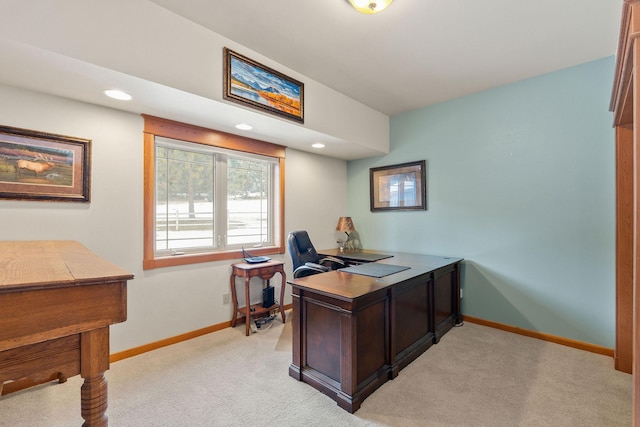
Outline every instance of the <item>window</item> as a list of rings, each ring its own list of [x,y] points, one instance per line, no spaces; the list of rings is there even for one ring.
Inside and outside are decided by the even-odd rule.
[[[145,215],[144,269],[166,266],[238,258],[243,247],[257,255],[284,252],[283,239],[283,204],[284,148],[277,145],[144,115],[145,123]]]

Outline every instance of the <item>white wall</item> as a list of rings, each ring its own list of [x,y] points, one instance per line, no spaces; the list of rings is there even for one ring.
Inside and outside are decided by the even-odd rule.
[[[5,240],[76,240],[98,254],[126,269],[136,276],[128,285],[128,320],[111,328],[111,353],[117,352],[223,322],[231,319],[231,306],[222,304],[222,295],[229,292],[230,262],[207,263],[142,271],[143,210],[143,148],[142,141],[143,119],[138,115],[0,85],[0,124],[90,139],[92,143],[91,204],[75,203],[0,200],[0,239]],[[285,192],[285,231],[302,228],[307,229],[318,248],[335,245],[335,224],[339,216],[346,214],[346,162],[293,150],[287,150]],[[291,265],[288,254],[272,258],[286,260],[286,274],[291,275]],[[286,291],[285,303],[290,302],[290,286]]]
[[[0,13],[0,51],[6,39],[52,53],[55,60],[65,63],[69,58],[110,70],[225,104],[222,93],[223,69],[223,47],[227,47],[303,82],[305,86],[304,102],[305,120],[299,126],[363,147],[370,148],[372,153],[387,153],[389,148],[389,121],[387,116],[239,44],[146,0],[122,0],[98,1],[72,0],[31,0],[27,2],[11,2],[6,7],[7,13]],[[24,70],[22,82],[12,84],[57,94],[57,87],[42,88],[35,87],[38,83],[28,70]],[[240,109],[245,117],[251,117],[250,123],[257,125],[262,115],[250,110]],[[196,122],[197,112],[188,111],[189,123],[207,127],[206,123]],[[61,88],[74,85],[67,81],[55,83]],[[76,98],[86,100],[86,90]]]

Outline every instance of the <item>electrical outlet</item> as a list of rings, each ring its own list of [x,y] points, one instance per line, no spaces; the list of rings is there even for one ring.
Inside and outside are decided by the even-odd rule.
[[[228,294],[223,294],[223,305],[230,304],[230,294],[226,293]]]

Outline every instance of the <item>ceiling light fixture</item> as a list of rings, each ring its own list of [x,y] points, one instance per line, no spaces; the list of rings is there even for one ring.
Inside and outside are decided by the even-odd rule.
[[[110,90],[105,90],[104,93],[107,96],[111,98],[119,100],[128,101],[132,99],[132,96],[120,90],[112,89]]]
[[[324,144],[320,143],[316,143],[312,144],[312,147],[315,148],[324,148],[325,146]]]
[[[236,128],[240,130],[252,130],[253,128],[251,125],[243,123],[235,125]]]
[[[348,0],[351,5],[359,12],[366,14],[374,14],[382,11],[388,7],[392,2],[394,0]]]

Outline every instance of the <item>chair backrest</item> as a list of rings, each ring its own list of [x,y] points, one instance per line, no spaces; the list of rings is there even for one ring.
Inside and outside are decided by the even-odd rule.
[[[301,230],[299,231],[294,231],[289,233],[288,238],[288,246],[293,265],[293,270],[297,269],[299,266],[303,265],[307,262],[318,263],[320,258],[309,238],[307,231]]]

